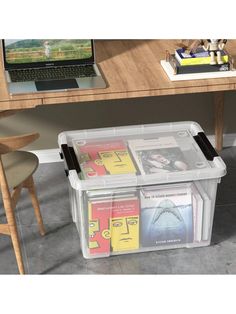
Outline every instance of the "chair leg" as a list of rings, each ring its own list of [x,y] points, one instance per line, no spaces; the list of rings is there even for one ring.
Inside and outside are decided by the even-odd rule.
[[[10,232],[13,246],[15,254],[18,267],[20,275],[21,274],[25,274],[24,266],[23,261],[21,250],[19,237],[18,234],[16,225],[9,225]]]
[[[6,214],[7,222],[9,230],[10,235],[11,237],[14,250],[18,267],[20,274],[25,274],[23,260],[21,251],[20,242],[18,234],[15,216],[13,208],[11,203],[12,203],[10,199],[10,194],[9,197],[3,197],[3,201]]]
[[[32,175],[30,178],[28,178],[24,184],[25,187],[28,188],[31,199],[35,214],[38,224],[40,233],[42,236],[45,235],[45,229],[43,223],[42,217],[41,214],[38,200],[36,194],[35,186],[34,183]]]

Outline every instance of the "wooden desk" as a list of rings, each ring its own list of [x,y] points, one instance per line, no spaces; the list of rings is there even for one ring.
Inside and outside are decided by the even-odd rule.
[[[216,147],[219,151],[222,147],[224,98],[224,91],[235,90],[236,84],[236,78],[224,78],[171,82],[161,67],[160,60],[165,58],[165,50],[173,51],[176,47],[176,40],[104,40],[102,41],[96,41],[96,59],[108,83],[108,88],[104,89],[84,90],[72,90],[65,92],[52,92],[25,94],[12,96],[8,94],[1,61],[0,62],[0,110],[26,109],[41,105],[51,105],[65,103],[75,103],[77,102],[140,97],[208,92],[214,92],[213,99],[215,106],[215,125]],[[228,51],[232,54],[236,49],[236,41],[230,40],[227,44]]]

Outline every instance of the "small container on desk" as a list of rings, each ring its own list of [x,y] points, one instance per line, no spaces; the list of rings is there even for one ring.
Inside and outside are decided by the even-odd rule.
[[[82,252],[85,258],[107,257],[111,255],[187,247],[191,248],[210,245],[217,188],[222,176],[226,175],[226,167],[222,159],[217,154],[199,125],[194,122],[177,122],[158,124],[142,125],[97,129],[62,132],[57,139],[61,150],[61,157],[64,158],[65,170],[69,180],[69,190],[72,216],[80,235]]]

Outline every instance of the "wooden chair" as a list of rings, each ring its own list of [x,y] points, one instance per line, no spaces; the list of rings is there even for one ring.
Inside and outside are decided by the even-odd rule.
[[[3,224],[0,224],[0,234],[3,234],[11,236],[13,246],[20,275],[25,273],[17,227],[14,211],[14,209],[19,198],[22,188],[27,188],[29,192],[41,235],[45,235],[45,231],[36,194],[32,175],[38,167],[38,157],[32,153],[23,151],[16,151],[19,149],[27,145],[38,138],[39,134],[35,133],[18,136],[0,138],[0,189],[2,193],[3,203],[6,215],[7,223]]]

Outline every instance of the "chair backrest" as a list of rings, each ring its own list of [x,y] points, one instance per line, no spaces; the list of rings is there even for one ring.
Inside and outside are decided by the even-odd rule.
[[[3,118],[11,116],[17,113],[18,112],[23,111],[23,109],[16,109],[12,110],[4,110],[0,111],[0,119]]]
[[[18,136],[15,136],[0,138],[0,155],[8,153],[14,151],[23,147],[29,144],[40,137],[38,133],[31,133],[29,134],[22,135]]]

